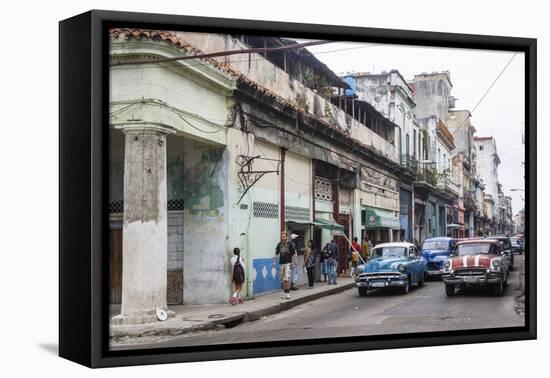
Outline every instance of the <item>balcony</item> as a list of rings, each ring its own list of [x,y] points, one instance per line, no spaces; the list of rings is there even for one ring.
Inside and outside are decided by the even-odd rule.
[[[464,195],[464,206],[467,211],[473,211],[477,208],[476,203],[475,197],[473,193],[471,192],[466,192]]]
[[[434,187],[436,187],[438,182],[438,177],[437,173],[435,169],[419,165],[416,172],[417,176],[417,181],[422,182],[424,182]]]
[[[401,166],[412,173],[416,173],[418,168],[418,162],[416,159],[416,157],[408,154],[403,154],[401,157]]]

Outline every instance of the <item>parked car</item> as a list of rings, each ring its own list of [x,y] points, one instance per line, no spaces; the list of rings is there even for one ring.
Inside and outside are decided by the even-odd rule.
[[[512,253],[518,254],[522,254],[523,252],[523,241],[518,237],[510,237],[510,240],[512,249]]]
[[[444,261],[449,257],[455,246],[455,241],[449,237],[437,237],[426,239],[424,242],[421,249],[421,255],[427,262],[427,270],[428,276],[440,276],[442,273]]]
[[[444,272],[442,278],[447,296],[451,296],[455,294],[455,289],[463,287],[492,287],[495,295],[501,296],[507,283],[509,273],[508,266],[506,261],[507,257],[502,250],[500,241],[489,239],[474,240],[459,242],[451,257],[444,264]]]
[[[412,286],[422,286],[427,276],[427,261],[421,257],[417,248],[415,245],[407,242],[397,242],[395,243],[386,243],[380,244],[373,248],[371,255],[371,259],[365,264],[359,265],[355,279],[358,290],[360,296],[366,296],[369,289],[376,288],[399,287],[404,294],[408,293]]]
[[[512,252],[512,245],[509,237],[508,237],[504,235],[489,235],[491,236],[486,236],[486,239],[490,239],[499,241],[504,254],[507,258],[509,263],[509,267],[508,267],[510,271],[513,271],[514,267],[514,256]]]

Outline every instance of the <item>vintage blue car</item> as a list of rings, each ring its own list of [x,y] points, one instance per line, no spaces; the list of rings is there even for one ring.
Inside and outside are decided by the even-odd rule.
[[[399,287],[403,293],[407,294],[412,286],[422,286],[427,278],[426,260],[420,257],[418,250],[415,245],[405,242],[400,242],[396,243],[385,243],[377,245],[372,251],[370,260],[365,264],[359,265],[355,277],[356,285],[360,296],[366,296],[369,290],[375,288]]]
[[[425,240],[422,246],[422,256],[427,262],[427,271],[429,276],[441,276],[443,271],[443,265],[445,260],[449,258],[456,244],[452,238],[448,237],[437,237],[431,238]]]

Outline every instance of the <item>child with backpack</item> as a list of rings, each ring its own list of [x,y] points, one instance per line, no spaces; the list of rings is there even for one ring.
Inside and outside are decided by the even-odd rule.
[[[240,249],[235,247],[233,251],[234,255],[231,259],[232,271],[232,281],[235,285],[235,290],[234,294],[230,298],[230,302],[234,307],[237,303],[237,299],[239,304],[243,304],[244,302],[241,295],[242,286],[245,280],[244,261],[240,256]]]

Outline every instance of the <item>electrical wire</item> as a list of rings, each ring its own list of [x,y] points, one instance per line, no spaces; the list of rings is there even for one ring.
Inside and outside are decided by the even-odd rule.
[[[515,52],[510,59],[506,64],[502,70],[484,93],[480,99],[474,107],[469,113],[470,113],[462,122],[452,133],[453,137],[460,128],[464,125],[467,120],[471,118],[474,112],[479,106],[496,83],[504,73],[515,57],[515,56],[519,53]]]
[[[190,122],[186,119],[180,114],[178,112],[174,111],[178,117],[188,124],[189,126],[198,131],[203,133],[210,134],[214,134],[225,130],[221,128],[217,130],[211,131],[207,131],[203,130],[198,127],[195,126]]]
[[[333,43],[332,41],[319,40],[310,42],[293,44],[280,47],[267,48],[252,48],[244,49],[226,50],[214,52],[195,55],[190,55],[168,58],[149,60],[143,60],[119,62],[111,63],[110,66],[133,65],[149,64],[151,63],[155,64],[158,63],[178,61],[226,56],[240,54],[263,53],[269,53],[303,48],[308,46],[312,46]]]
[[[158,63],[144,63],[143,66],[133,67],[127,67],[120,65],[116,65],[110,67],[114,70],[129,69],[152,69],[160,67],[166,67],[170,64],[163,64],[169,62],[162,62],[158,61]],[[346,48],[330,50],[312,53],[314,55],[323,54],[327,54],[337,52],[359,49],[375,47],[383,46],[385,44],[375,44],[377,45],[357,46],[359,47]],[[230,60],[229,64],[237,63],[241,63],[263,61],[268,61],[267,58],[262,57],[260,58],[243,59],[235,60]],[[205,63],[198,61],[185,63],[188,66],[207,66],[211,64]]]

